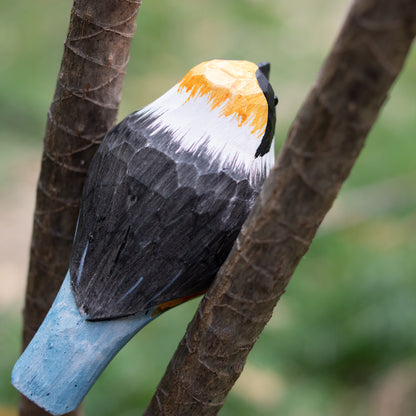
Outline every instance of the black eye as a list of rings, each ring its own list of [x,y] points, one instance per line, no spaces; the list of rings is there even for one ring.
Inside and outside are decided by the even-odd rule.
[[[276,106],[278,104],[278,100],[277,96],[274,96],[274,105]]]

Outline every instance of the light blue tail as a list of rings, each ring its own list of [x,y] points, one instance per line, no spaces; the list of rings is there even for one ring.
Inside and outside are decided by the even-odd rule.
[[[118,351],[143,327],[153,319],[151,311],[124,318],[107,321],[87,321],[80,313],[76,305],[74,296],[72,291],[69,273],[68,273],[52,306],[41,326],[24,352],[15,365],[12,374],[12,384],[23,394],[38,405],[54,415],[61,415],[75,409],[79,404],[105,368]]]

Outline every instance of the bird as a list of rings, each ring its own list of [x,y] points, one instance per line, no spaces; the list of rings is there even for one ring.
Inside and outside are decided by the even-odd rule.
[[[91,162],[83,191],[68,271],[54,303],[34,337],[15,365],[12,374],[12,383],[19,391],[48,412],[59,415],[72,411],[77,407],[115,354],[143,327],[169,309],[206,292],[227,257],[242,226],[255,202],[261,186],[274,164],[274,141],[277,98],[269,81],[270,65],[267,61],[257,64],[248,61],[214,59],[195,66],[174,86],[153,102],[128,116],[106,134]]]

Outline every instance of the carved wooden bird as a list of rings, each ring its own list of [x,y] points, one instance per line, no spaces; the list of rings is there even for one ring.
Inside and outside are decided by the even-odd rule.
[[[270,67],[268,63],[255,64],[247,61],[213,60],[196,65],[181,81],[154,102],[124,119],[107,134],[92,161],[84,188],[68,273],[53,305],[36,335],[16,364],[12,374],[12,383],[27,397],[51,413],[58,415],[74,410],[109,362],[128,340],[145,325],[166,310],[205,292],[228,255],[240,229],[254,203],[260,187],[274,163],[273,142],[276,118],[275,109],[277,99],[268,80]]]

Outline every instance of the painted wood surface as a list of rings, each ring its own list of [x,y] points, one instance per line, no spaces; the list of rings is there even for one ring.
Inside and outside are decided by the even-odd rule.
[[[41,326],[13,369],[12,378],[12,384],[23,394],[38,405],[54,415],[59,415],[67,413],[75,409],[80,403],[104,369],[119,350],[142,328],[153,319],[151,310],[129,317],[116,320],[93,322],[89,321],[79,313],[70,283],[69,272],[51,308]]]
[[[275,111],[274,94],[267,80],[257,65],[246,61],[229,61],[214,60],[199,65],[193,69],[175,86],[152,104],[129,116],[107,134],[92,162],[84,189],[78,226],[70,262],[70,269],[72,285],[79,308],[91,320],[112,319],[137,313],[147,308],[175,304],[207,290],[230,251],[237,236],[274,161],[273,152],[268,153],[274,132],[269,132],[268,123],[274,125]],[[265,156],[255,156],[260,146],[264,146]],[[264,92],[259,83],[258,78],[262,79]],[[268,112],[274,115],[268,120]]]

